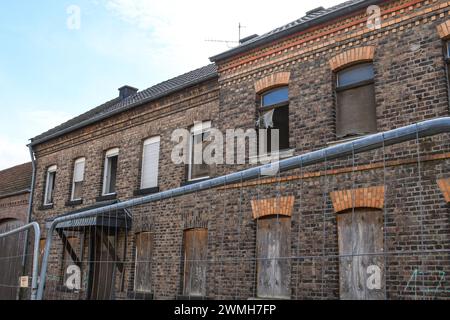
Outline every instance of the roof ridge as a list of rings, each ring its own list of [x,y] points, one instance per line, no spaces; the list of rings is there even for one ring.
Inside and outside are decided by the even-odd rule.
[[[181,90],[199,82],[204,81],[213,76],[217,76],[217,69],[215,63],[211,63],[207,65],[187,72],[156,84],[132,95],[121,101],[118,97],[89,110],[41,134],[31,139],[31,145],[40,143],[56,137],[67,131],[72,131],[92,123],[137,106],[172,93],[176,91]]]

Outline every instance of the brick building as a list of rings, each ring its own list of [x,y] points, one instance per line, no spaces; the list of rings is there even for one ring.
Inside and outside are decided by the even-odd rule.
[[[450,272],[449,177],[450,153],[449,134],[442,134],[278,174],[274,176],[132,208],[57,228],[50,257],[45,298],[102,299],[150,298],[159,299],[189,298],[380,299],[416,298],[450,298],[450,285],[444,276]],[[212,64],[141,91],[128,86],[120,88],[120,96],[31,140],[37,164],[33,216],[43,226],[56,217],[154,193],[244,169],[251,165],[186,165],[172,163],[172,132],[180,127],[190,131],[189,146],[204,143],[212,127],[224,132],[228,129],[279,128],[280,150],[270,150],[282,157],[302,154],[370,134],[385,131],[430,119],[449,116],[448,40],[450,35],[450,2],[433,0],[351,1],[331,8],[311,10],[305,17],[263,35],[245,38],[240,46],[211,58]],[[81,285],[74,290],[66,287],[67,267],[74,263],[81,272]],[[367,7],[377,4],[381,11],[379,28],[368,26]],[[412,287],[410,279],[421,282],[421,288]]]
[[[21,226],[27,223],[28,219],[29,199],[31,187],[32,171],[32,163],[27,163],[0,171],[0,233],[2,233]],[[10,257],[16,257],[23,254],[23,245],[20,244],[24,239],[22,234],[6,238],[0,240],[0,270],[3,270],[0,274],[0,299],[15,299],[19,291],[13,286],[21,273],[21,259],[10,259]]]

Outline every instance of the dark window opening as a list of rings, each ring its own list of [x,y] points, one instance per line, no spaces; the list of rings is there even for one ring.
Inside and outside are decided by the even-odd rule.
[[[259,116],[256,125],[258,132],[258,153],[261,155],[279,151],[289,149],[289,106],[288,87],[282,87],[270,91],[262,95],[261,100],[261,105],[258,112]],[[272,148],[272,139],[275,139],[278,138],[278,149],[274,145]],[[278,135],[274,134],[273,129],[278,130]],[[261,131],[263,129],[266,131]]]

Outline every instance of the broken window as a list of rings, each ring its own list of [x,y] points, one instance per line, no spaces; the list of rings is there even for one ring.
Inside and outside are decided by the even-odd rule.
[[[384,270],[383,241],[383,218],[381,210],[363,209],[356,210],[337,215],[339,248],[340,260],[340,298],[354,300],[376,300],[385,298],[384,291]]]
[[[135,265],[134,291],[148,293],[152,292],[152,264],[153,242],[153,234],[149,232],[141,232],[136,235],[136,242]]]
[[[289,149],[289,106],[288,87],[280,87],[282,88],[277,88],[265,93],[261,97],[261,105],[259,109],[259,117],[256,123],[257,130],[266,129],[265,134],[258,133],[258,137],[259,141],[258,145],[259,149],[259,154],[265,154],[282,150]],[[272,150],[272,139],[279,139],[278,144],[278,150]],[[278,136],[272,133],[273,128],[278,130]]]
[[[203,153],[205,149],[209,142],[208,137],[209,139],[210,134],[211,122],[207,122],[199,123],[195,125],[191,128],[191,132],[189,144],[189,154],[188,177],[188,181],[190,181],[208,178],[210,174],[210,166],[204,162]]]
[[[337,85],[336,89],[337,99],[336,122],[336,131],[337,137],[342,138],[373,133],[377,132],[376,117],[376,110],[374,86],[374,72],[372,63],[366,63],[347,68],[337,73]]]
[[[257,256],[258,260],[257,269],[257,298],[290,298],[290,273],[291,271],[290,260],[286,258],[290,256],[290,237],[291,221],[290,217],[280,216],[272,216],[258,219],[257,224]]]
[[[110,195],[116,193],[116,186],[117,168],[118,164],[119,148],[109,150],[106,154],[105,159],[104,172],[103,195]]]
[[[184,248],[183,252],[184,258],[184,269],[183,276],[184,290],[183,294],[187,296],[205,296],[206,294],[207,247],[207,229],[189,229],[184,232]]]
[[[53,198],[55,186],[55,182],[57,167],[56,165],[52,166],[47,169],[46,181],[45,190],[44,201],[44,205],[52,205],[53,203]]]
[[[72,201],[81,200],[82,198],[82,190],[84,178],[85,166],[85,158],[80,158],[75,161],[74,168],[73,176],[72,191],[71,199]]]

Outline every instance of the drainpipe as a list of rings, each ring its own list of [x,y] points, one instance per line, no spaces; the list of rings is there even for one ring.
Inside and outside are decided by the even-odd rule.
[[[31,223],[32,218],[34,190],[35,185],[36,167],[34,152],[30,143],[28,146],[31,159],[32,167],[32,175],[30,191],[28,207],[27,214],[27,220],[25,224]],[[22,274],[26,274],[27,259],[28,253],[29,232],[27,229],[25,232],[25,242],[22,260]],[[35,241],[35,246],[40,241]],[[31,280],[36,281],[35,278]],[[38,269],[41,266],[37,266]]]

